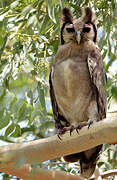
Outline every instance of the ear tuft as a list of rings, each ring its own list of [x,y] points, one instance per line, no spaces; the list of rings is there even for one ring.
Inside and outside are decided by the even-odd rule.
[[[73,18],[70,10],[68,10],[70,9],[66,7],[62,9],[61,18],[60,17],[61,21],[62,24],[68,22],[72,23]]]
[[[96,18],[96,16],[95,15],[89,7],[84,7],[82,11],[82,17],[85,22],[91,22],[95,24]]]

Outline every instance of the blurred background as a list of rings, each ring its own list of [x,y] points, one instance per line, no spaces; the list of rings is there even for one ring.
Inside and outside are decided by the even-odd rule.
[[[117,4],[116,0],[41,0],[0,0],[0,146],[11,143],[15,143],[28,141],[43,138],[54,135],[54,121],[50,102],[49,93],[48,79],[50,68],[57,50],[59,43],[59,21],[61,10],[65,6],[70,8],[75,18],[81,17],[81,8],[88,5],[95,13],[97,17],[98,29],[98,44],[101,50],[101,52],[108,78],[107,86],[108,106],[108,113],[110,117],[117,113],[117,34]],[[117,145],[105,145],[104,151],[98,163],[101,172],[117,168]],[[69,172],[75,174],[79,173],[79,163],[67,163],[60,159],[56,159],[41,163],[37,166],[47,169],[54,169]],[[2,173],[0,173],[0,179],[19,179]],[[110,180],[117,177],[109,177]],[[35,168],[35,161],[34,166]]]

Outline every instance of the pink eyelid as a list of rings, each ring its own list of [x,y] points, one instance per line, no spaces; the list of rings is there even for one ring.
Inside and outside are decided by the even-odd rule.
[[[67,28],[73,28],[75,26],[72,24],[70,24],[65,27]]]
[[[85,24],[85,27],[90,27],[90,24]]]

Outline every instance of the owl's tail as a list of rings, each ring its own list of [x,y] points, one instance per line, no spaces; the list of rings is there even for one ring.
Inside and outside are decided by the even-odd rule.
[[[102,146],[104,145],[98,145],[100,146],[96,146],[96,147],[86,151],[82,152],[82,158],[80,160],[80,170],[81,174],[84,178],[88,178],[92,176],[95,170],[97,160],[99,159],[99,156],[102,150]]]
[[[68,162],[78,162],[76,161],[80,160],[80,171],[81,175],[85,178],[88,178],[92,176],[95,170],[97,160],[99,159],[100,153],[101,155],[103,145],[98,145],[100,146],[97,146],[86,151],[85,151],[78,153],[72,154],[65,156],[64,155],[64,160]]]

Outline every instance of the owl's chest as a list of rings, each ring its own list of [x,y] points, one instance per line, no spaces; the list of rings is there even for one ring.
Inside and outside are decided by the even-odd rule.
[[[71,59],[69,59],[62,62],[55,66],[54,71],[54,76],[53,78],[55,91],[56,91],[60,90],[58,91],[62,94],[66,93],[65,94],[68,96],[72,98],[79,95],[83,93],[84,95],[90,90],[91,86],[91,84],[89,72],[88,68],[87,63],[86,61],[74,61]]]
[[[75,122],[82,121],[86,121],[87,119],[86,110],[89,105],[91,99],[92,93],[92,89],[90,77],[89,72],[87,65],[87,62],[82,62],[72,61],[72,59],[69,59],[60,63],[54,67],[53,75],[52,80],[53,78],[53,86],[57,103],[60,111],[69,122],[73,123],[73,121]]]

